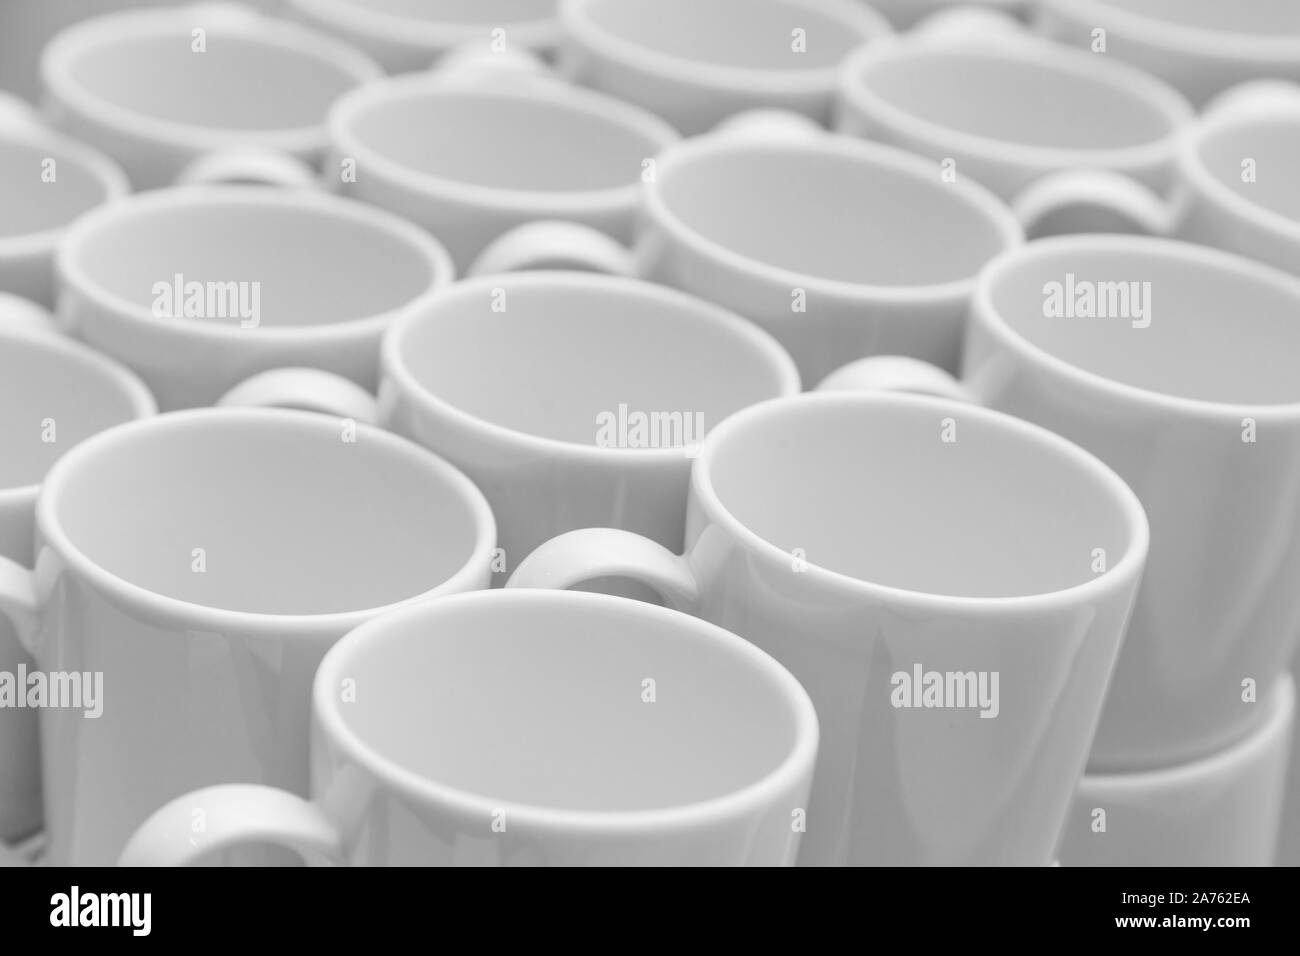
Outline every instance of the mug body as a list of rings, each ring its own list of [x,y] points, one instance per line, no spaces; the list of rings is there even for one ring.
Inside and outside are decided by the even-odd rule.
[[[39,484],[54,461],[83,439],[118,424],[155,413],[154,401],[142,383],[125,368],[54,332],[36,327],[26,328],[26,317],[7,321],[0,333],[0,442],[6,450],[0,465],[0,555],[29,568],[34,560],[34,516]],[[39,710],[17,705],[17,698],[0,709],[0,843],[31,835],[42,820],[37,720]],[[7,620],[0,617],[0,671],[13,681],[14,692],[26,698],[29,685],[17,675],[35,672],[35,664]]]
[[[1148,532],[1141,506],[1120,480],[1092,456],[1038,427],[972,406],[920,396],[818,394],[757,406],[733,416],[710,436],[693,471],[684,558],[697,584],[698,614],[753,641],[791,670],[816,704],[823,738],[800,865],[1050,865],[1061,825],[1084,764],[1144,562]]]
[[[560,0],[560,20],[563,36],[558,59],[561,72],[575,81],[640,106],[663,117],[685,136],[705,132],[735,113],[755,108],[777,108],[797,112],[824,124],[830,119],[839,64],[859,44],[891,33],[889,24],[868,5],[844,0]]]
[[[332,144],[326,175],[340,175],[342,193],[402,215],[438,235],[448,247],[459,271],[466,271],[484,246],[510,229],[535,220],[563,220],[588,225],[624,242],[630,240],[644,176],[652,174],[653,157],[678,137],[671,127],[650,113],[606,96],[547,80],[530,84],[488,81],[475,74],[462,81],[415,74],[361,87],[344,96],[333,108],[329,121]]]
[[[349,88],[381,75],[377,64],[345,43],[297,24],[267,16],[234,4],[198,4],[171,8],[122,11],[87,20],[65,28],[44,48],[41,65],[45,112],[58,128],[104,152],[120,163],[137,190],[170,185],[185,168],[206,153],[250,147],[283,153],[314,165],[326,146],[324,119],[330,103]]]
[[[1063,866],[1166,867],[1273,866],[1283,811],[1295,709],[1295,689],[1292,677],[1284,676],[1264,692],[1256,706],[1263,710],[1255,728],[1228,748],[1186,764],[1128,773],[1084,774],[1063,832],[1060,856]]]
[[[450,465],[407,441],[366,426],[345,427],[322,415],[276,410],[198,410],[168,414],[111,429],[75,447],[51,470],[38,501],[35,582],[39,618],[33,641],[37,665],[81,693],[40,711],[48,859],[53,864],[112,865],[130,833],[161,803],[205,783],[268,783],[306,794],[310,689],[316,666],[332,642],[365,620],[410,602],[487,585],[495,530],[489,507],[471,483]]]
[[[502,554],[494,567],[498,581],[533,549],[558,533],[588,526],[614,526],[641,533],[671,548],[680,549],[690,465],[707,433],[733,412],[765,399],[799,392],[799,378],[792,361],[769,336],[736,315],[682,293],[636,280],[582,273],[540,272],[491,276],[459,282],[402,318],[385,341],[379,418],[386,427],[439,453],[465,472],[484,491],[497,517]]]
[[[657,176],[645,189],[645,227],[638,241],[637,254],[649,278],[713,301],[754,321],[787,348],[810,388],[845,361],[871,354],[896,353],[922,358],[949,369],[956,368],[973,279],[987,259],[1023,241],[1023,232],[1010,210],[988,191],[966,179],[944,184],[934,163],[889,147],[838,136],[816,136],[790,142],[717,134],[672,146],[657,159]]]
[[[379,340],[398,313],[451,281],[454,269],[444,248],[424,231],[394,215],[354,201],[304,190],[273,190],[262,187],[198,186],[154,191],[102,209],[78,222],[60,248],[57,263],[61,294],[59,320],[69,332],[134,369],[148,383],[164,410],[211,405],[247,376],[284,366],[309,367],[337,373],[368,389],[376,387]]]
[[[1090,769],[1101,773],[1181,763],[1223,748],[1249,731],[1261,710],[1247,691],[1271,687],[1286,669],[1300,626],[1300,596],[1292,583],[1300,572],[1300,523],[1277,507],[1300,496],[1300,392],[1292,364],[1300,349],[1300,281],[1278,270],[1219,251],[1167,240],[1132,237],[1065,237],[1033,243],[989,265],[976,292],[964,364],[964,382],[980,402],[1048,427],[1095,453],[1119,473],[1142,499],[1152,526],[1152,547],[1144,582],[1094,746]]]

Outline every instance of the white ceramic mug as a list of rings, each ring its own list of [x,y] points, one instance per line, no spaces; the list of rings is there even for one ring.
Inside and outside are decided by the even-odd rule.
[[[322,663],[313,688],[312,801],[266,787],[218,786],[178,797],[148,820],[122,853],[122,865],[173,865],[191,862],[205,850],[254,840],[279,842],[313,862],[360,865],[791,865],[795,859],[817,748],[817,718],[805,690],[776,661],[735,635],[678,612],[603,595],[500,591],[450,597],[370,622],[339,642]]]
[[[328,122],[332,146],[325,164],[326,175],[338,176],[340,192],[393,211],[427,228],[445,242],[459,270],[466,269],[486,244],[507,230],[533,220],[556,219],[585,223],[623,241],[630,240],[643,177],[659,152],[678,137],[664,121],[629,104],[546,77],[506,83],[488,81],[479,74],[451,75],[409,75],[363,86],[344,95],[332,108]]]
[[[594,230],[571,223],[533,223],[508,232],[486,248],[469,272],[485,274],[566,262],[577,268],[646,277],[713,301],[758,323],[792,353],[804,382],[814,383],[851,358],[882,352],[903,352],[955,369],[969,296],[979,267],[1000,252],[1022,242],[1024,229],[1008,208],[984,188],[966,179],[944,183],[938,163],[883,145],[796,127],[787,116],[760,114],[734,118],[726,129],[672,145],[654,160],[654,175],[644,184],[642,226],[631,250]]]
[[[1300,520],[1300,381],[1295,372],[1300,349],[1300,279],[1217,249],[1146,237],[1080,236],[1037,241],[994,260],[980,276],[968,328],[961,384],[934,368],[881,358],[855,363],[831,377],[824,386],[909,388],[973,401],[1044,425],[1092,451],[1117,471],[1139,495],[1151,519],[1153,543],[1144,582],[1093,750],[1090,771],[1140,770],[1194,760],[1245,736],[1261,710],[1246,699],[1251,689],[1261,695],[1283,677],[1300,631]]]
[[[99,716],[74,707],[45,707],[40,714],[48,857],[52,864],[107,865],[114,861],[131,832],[160,804],[196,787],[218,783],[264,783],[306,794],[310,684],[322,655],[341,635],[386,611],[441,595],[487,586],[495,523],[482,494],[454,467],[408,441],[373,428],[295,410],[202,409],[166,414],[112,428],[80,443],[52,467],[38,496],[35,571],[6,560],[0,564],[0,604],[42,670],[100,676]]]
[[[486,495],[497,518],[502,552],[493,570],[503,575],[535,547],[561,531],[605,523],[644,534],[668,547],[680,548],[692,456],[709,431],[737,410],[765,399],[798,393],[801,382],[790,358],[768,335],[736,315],[682,293],[637,280],[579,273],[534,272],[466,280],[407,311],[384,338],[379,402],[364,416],[439,453],[465,472]],[[270,371],[233,391],[222,401],[327,406],[335,383],[327,375]]]
[[[140,380],[122,366],[59,334],[47,314],[26,301],[0,294],[0,478],[0,557],[28,565],[34,561],[34,513],[40,483],[52,463],[83,439],[119,423],[154,414],[154,400]],[[36,831],[41,822],[41,794],[36,710],[24,706],[28,687],[18,676],[36,668],[8,621],[0,617],[0,669],[15,696],[0,705],[0,843],[17,839]]]
[[[453,278],[453,267],[444,248],[425,231],[389,213],[358,202],[309,190],[272,190],[260,187],[206,186],[158,190],[106,206],[82,218],[70,229],[58,252],[59,320],[71,333],[136,370],[149,385],[164,410],[209,405],[247,376],[281,366],[328,369],[357,383],[345,393],[376,387],[379,342],[384,331],[404,308],[424,301]]]
[[[1288,675],[1274,684],[1255,706],[1262,711],[1254,730],[1225,749],[1185,764],[1132,773],[1084,775],[1062,835],[1061,858],[1063,866],[1104,866],[1219,867],[1272,865],[1276,854],[1295,710],[1295,684]]]
[[[422,70],[459,46],[477,46],[489,51],[550,53],[558,40],[559,29],[555,14],[556,0],[334,0],[285,0],[288,10],[303,22],[341,37],[371,56],[392,74]]]
[[[1098,54],[1128,62],[1173,84],[1196,105],[1204,104],[1220,92],[1242,81],[1279,76],[1300,81],[1300,8],[1288,0],[1036,0],[1036,28],[1049,38],[1090,51],[1105,43]]]
[[[1190,105],[1174,89],[1135,68],[1090,53],[1067,49],[1037,38],[1015,26],[997,28],[963,10],[933,18],[915,32],[892,41],[868,45],[848,58],[841,72],[838,130],[885,142],[946,163],[955,176],[970,176],[1012,204],[1027,185],[1049,174],[1072,169],[1100,169],[1122,173],[1163,194],[1171,188],[1181,133],[1193,115]],[[1084,191],[1057,197],[1055,204],[1071,211],[1071,221],[1042,224],[1057,232],[1085,231],[1093,197]]]
[[[559,14],[563,37],[558,57],[560,71],[575,81],[658,113],[686,136],[705,132],[736,112],[765,107],[788,109],[823,123],[829,119],[836,89],[837,70],[844,57],[862,42],[890,34],[889,23],[869,6],[856,0],[560,0]]]
[[[1167,199],[1130,176],[1104,169],[1062,171],[1039,179],[1020,193],[1015,206],[1022,217],[1052,216],[1041,209],[1062,206],[1064,195],[1076,194],[1112,225],[1112,230],[1179,238],[1236,252],[1300,274],[1300,207],[1294,200],[1290,179],[1295,164],[1300,161],[1300,85],[1275,81],[1257,81],[1223,92],[1183,131],[1177,152],[1174,185]]]
[[[56,247],[72,222],[86,212],[130,191],[123,172],[107,157],[50,129],[30,107],[0,90],[0,232],[0,292],[8,292],[50,306],[54,301],[53,261]]]
[[[821,746],[800,864],[978,864],[1049,865],[1069,801],[1083,767],[1147,552],[1147,524],[1137,497],[1099,460],[1045,429],[974,406],[914,395],[816,394],[773,400],[736,413],[708,435],[693,468],[683,556],[628,531],[583,528],[548,541],[515,569],[509,587],[569,587],[593,578],[625,575],[657,589],[668,602],[746,637],[790,669],[814,700],[821,727]],[[1112,558],[1103,574],[1095,569],[1099,547]]]
[[[154,188],[176,182],[192,164],[208,155],[254,151],[314,165],[326,146],[325,117],[331,101],[348,89],[382,74],[379,67],[358,51],[329,35],[234,4],[214,3],[171,8],[122,11],[80,22],[60,32],[45,49],[41,64],[45,112],[59,129],[103,151],[121,164],[136,189]],[[271,160],[244,159],[236,178],[286,178]]]

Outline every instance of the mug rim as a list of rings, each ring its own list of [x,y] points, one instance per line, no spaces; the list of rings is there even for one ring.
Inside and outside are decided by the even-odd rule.
[[[651,159],[681,137],[667,122],[638,106],[550,78],[527,84],[485,82],[480,85],[461,77],[413,73],[396,75],[356,87],[340,96],[330,109],[325,123],[331,147],[342,155],[355,157],[398,188],[443,199],[517,213],[521,211],[536,219],[597,213],[611,209],[634,209],[640,202],[642,182],[636,176],[621,186],[571,190],[542,190],[495,187],[458,180],[396,161],[364,141],[353,129],[358,116],[378,107],[424,99],[453,97],[541,102],[571,113],[580,113],[642,136],[652,146]]]
[[[40,55],[40,74],[46,97],[100,125],[187,153],[214,151],[232,146],[232,140],[249,147],[263,147],[297,155],[315,153],[326,145],[324,117],[310,125],[258,130],[222,127],[156,118],[99,96],[94,89],[74,80],[69,63],[89,51],[111,47],[125,39],[155,39],[190,33],[196,16],[207,15],[238,34],[245,41],[278,51],[299,54],[351,78],[354,86],[382,77],[383,71],[367,55],[335,37],[291,21],[265,15],[255,9],[220,3],[122,10],[107,13],[69,25],[52,38]]]
[[[934,163],[918,155],[892,146],[835,133],[818,133],[798,141],[771,141],[715,131],[681,141],[666,148],[657,159],[659,172],[654,181],[646,184],[643,201],[646,214],[676,242],[688,248],[694,254],[729,269],[764,281],[808,289],[829,297],[861,303],[913,304],[966,299],[974,288],[979,269],[962,278],[929,284],[885,285],[854,282],[803,273],[739,253],[706,236],[671,210],[662,195],[663,184],[676,165],[697,161],[697,157],[726,152],[743,154],[747,150],[812,153],[850,161],[861,167],[884,167],[928,189],[939,189],[976,211],[1001,239],[1001,247],[990,259],[1025,244],[1024,229],[1009,207],[988,188],[968,178],[942,185],[934,175]]]
[[[791,95],[833,92],[840,64],[791,70],[733,66],[700,61],[656,50],[607,31],[590,17],[586,8],[595,0],[559,0],[558,19],[565,39],[602,58],[615,60],[622,69],[634,69],[659,78],[671,78],[674,82],[747,95]],[[814,10],[859,34],[860,42],[869,42],[895,33],[887,19],[871,7],[841,0],[778,0],[779,4]]]
[[[447,49],[474,40],[494,25],[490,22],[460,23],[456,21],[438,21],[409,17],[340,0],[285,0],[286,4],[310,20],[359,37],[409,48],[416,47],[427,50],[432,58]],[[523,35],[517,42],[529,49],[546,49],[554,46],[561,39],[557,15],[553,12],[550,16],[531,20],[505,21],[499,25],[511,36]]]
[[[1135,795],[1141,797],[1156,789],[1197,787],[1230,776],[1277,744],[1290,728],[1296,709],[1296,688],[1293,676],[1285,671],[1277,676],[1271,688],[1265,714],[1240,738],[1220,749],[1183,763],[1135,771],[1097,772],[1084,771],[1079,786],[1094,788],[1118,796]]]
[[[333,322],[294,326],[259,325],[254,331],[257,337],[269,341],[329,342],[363,337],[382,331],[399,316],[455,280],[455,268],[449,252],[435,236],[398,215],[357,200],[309,189],[276,189],[263,186],[200,184],[168,187],[127,195],[97,207],[76,220],[57,247],[55,258],[56,284],[74,289],[88,301],[147,332],[164,328],[200,340],[224,343],[249,334],[249,329],[208,321],[181,322],[155,316],[148,305],[128,299],[104,287],[77,258],[82,246],[102,230],[112,229],[125,216],[145,215],[159,209],[169,212],[201,206],[228,209],[231,205],[293,210],[334,219],[357,222],[386,233],[419,254],[431,272],[428,285],[411,298],[384,311]]]
[[[1185,131],[1179,155],[1180,173],[1192,189],[1204,200],[1232,218],[1246,222],[1253,228],[1267,232],[1280,241],[1295,244],[1300,243],[1300,222],[1263,204],[1255,199],[1235,192],[1210,170],[1202,154],[1202,149],[1212,138],[1250,127],[1288,124],[1300,130],[1300,108],[1294,113],[1282,111],[1261,115],[1228,113],[1208,116],[1193,122]]]
[[[1219,61],[1248,61],[1265,64],[1273,64],[1280,60],[1292,61],[1300,54],[1300,33],[1291,36],[1239,33],[1227,35],[1201,27],[1155,17],[1103,0],[1039,0],[1044,6],[1075,22],[1105,22],[1116,25],[1124,37],[1156,48],[1204,57]]]
[[[896,130],[936,148],[952,146],[956,150],[988,161],[1034,167],[1043,172],[1082,165],[1093,165],[1122,170],[1172,164],[1180,143],[1180,133],[1196,116],[1189,102],[1173,87],[1153,75],[1116,59],[1099,68],[1093,65],[1094,55],[1029,36],[989,39],[969,45],[945,45],[914,38],[864,46],[848,56],[842,66],[840,94],[850,106]],[[1159,112],[1169,127],[1160,137],[1138,144],[1100,148],[1052,146],[1021,143],[957,129],[917,115],[874,92],[863,80],[862,72],[873,65],[904,60],[917,61],[944,53],[1004,62],[1010,60],[1075,80],[1082,78],[1108,87],[1133,102],[1141,102]]]
[[[1114,380],[1059,357],[1019,334],[993,304],[994,290],[1007,273],[1027,263],[1057,255],[1061,248],[1114,251],[1181,262],[1189,267],[1218,268],[1277,287],[1288,294],[1300,308],[1300,278],[1275,267],[1227,251],[1163,237],[1099,234],[1073,234],[1037,239],[991,260],[981,272],[972,300],[971,316],[1004,347],[1021,356],[1025,361],[1090,390],[1125,402],[1183,414],[1233,418],[1249,417],[1273,420],[1300,419],[1300,401],[1266,404],[1226,402],[1179,396]]]
[[[435,474],[455,496],[474,525],[475,542],[463,563],[448,577],[427,589],[381,606],[323,613],[275,613],[239,611],[190,602],[146,588],[103,568],[76,545],[63,528],[59,516],[59,497],[69,477],[83,460],[105,447],[143,430],[185,430],[195,421],[228,427],[290,428],[338,435],[336,418],[318,413],[279,408],[227,407],[172,411],[116,425],[79,442],[52,466],[37,498],[36,521],[40,543],[35,574],[42,579],[41,552],[49,548],[60,563],[106,599],[131,613],[174,627],[217,631],[256,631],[282,639],[315,640],[322,631],[343,633],[374,617],[437,596],[474,588],[479,577],[485,579],[496,540],[496,521],[484,494],[456,467],[430,450],[373,425],[355,423],[367,444],[380,446],[386,456],[402,456]]]
[[[151,391],[133,370],[114,359],[80,342],[62,334],[54,328],[30,327],[0,322],[0,342],[7,338],[20,338],[46,351],[59,354],[61,359],[85,369],[92,368],[108,377],[131,406],[132,416],[128,421],[136,421],[159,414],[157,404]],[[10,506],[34,505],[43,482],[39,481],[23,485],[0,487],[0,509]],[[0,306],[4,298],[14,298],[27,305],[29,301],[0,292]],[[30,304],[37,308],[52,320],[48,312],[34,303]]]
[[[746,553],[789,569],[791,554],[754,531],[731,512],[713,485],[711,473],[714,458],[731,434],[757,421],[821,405],[833,408],[859,406],[924,408],[975,417],[991,428],[1017,434],[1017,438],[1049,449],[1056,457],[1069,459],[1075,469],[1087,472],[1110,497],[1109,505],[1122,520],[1128,536],[1122,556],[1104,573],[1057,590],[1005,596],[948,595],[877,583],[806,561],[800,575],[826,587],[907,608],[994,614],[1010,612],[1034,613],[1076,605],[1141,578],[1149,548],[1149,523],[1143,506],[1126,481],[1092,453],[1056,433],[1028,421],[975,404],[907,392],[826,391],[767,400],[734,413],[706,436],[691,474],[691,497],[700,504],[711,522],[723,526],[731,537],[742,542]]]
[[[730,310],[680,290],[634,278],[576,271],[550,270],[479,276],[457,282],[402,315],[383,338],[380,360],[382,382],[390,381],[425,414],[441,420],[449,420],[475,437],[553,457],[559,455],[595,464],[690,461],[686,447],[640,448],[605,447],[532,434],[482,418],[455,405],[418,382],[406,361],[405,339],[414,329],[434,321],[431,317],[449,301],[456,302],[510,282],[538,288],[564,287],[579,291],[600,287],[619,294],[658,302],[680,313],[693,312],[698,320],[726,328],[733,339],[745,340],[755,354],[761,354],[779,380],[777,397],[797,394],[802,384],[793,358],[770,333]],[[719,421],[706,435],[717,429]]]
[[[340,639],[323,657],[313,682],[312,707],[314,721],[329,741],[392,790],[410,797],[423,806],[435,805],[458,815],[480,814],[487,818],[497,808],[530,826],[557,827],[586,834],[625,834],[654,827],[677,828],[704,825],[760,809],[783,792],[797,788],[803,779],[811,780],[821,733],[815,708],[806,690],[787,668],[756,645],[719,626],[680,611],[604,594],[548,589],[497,589],[462,593],[407,608],[368,621]],[[353,660],[411,621],[434,621],[446,614],[478,605],[519,605],[521,614],[540,604],[570,608],[601,607],[694,632],[700,639],[729,650],[728,660],[737,660],[750,674],[761,671],[784,708],[794,736],[793,744],[775,767],[741,787],[710,798],[645,810],[572,810],[499,799],[443,783],[409,769],[370,746],[349,725],[340,712],[335,688]]]
[[[95,179],[101,188],[102,196],[97,202],[63,224],[34,232],[0,236],[0,257],[17,255],[52,254],[63,236],[84,216],[131,193],[130,183],[125,173],[117,163],[101,151],[52,129],[42,126],[34,126],[29,130],[0,128],[0,140],[20,145],[47,146],[69,157]]]

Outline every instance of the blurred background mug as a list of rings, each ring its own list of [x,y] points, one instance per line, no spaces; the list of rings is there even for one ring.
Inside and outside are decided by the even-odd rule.
[[[405,76],[365,85],[342,96],[328,117],[332,147],[325,165],[326,176],[338,178],[338,191],[397,213],[430,230],[446,244],[459,270],[464,271],[489,242],[513,227],[535,220],[556,219],[584,223],[623,241],[631,239],[643,181],[661,150],[678,138],[672,128],[650,113],[606,96],[567,85],[548,75],[513,83],[509,75],[446,71],[438,74]]]
[[[469,271],[474,275],[566,264],[576,268],[645,277],[713,301],[757,323],[789,350],[805,382],[814,383],[851,358],[881,352],[903,352],[955,369],[969,296],[979,267],[998,253],[1023,241],[1023,228],[1003,202],[972,181],[942,182],[937,164],[892,147],[810,130],[806,121],[783,114],[759,113],[733,118],[726,129],[670,146],[654,160],[653,174],[643,186],[641,228],[630,249],[603,234],[573,223],[534,222],[506,233],[487,247]]]
[[[530,51],[549,55],[558,41],[557,0],[283,0],[287,13],[316,28],[330,32],[369,54],[390,74],[424,70],[455,48],[470,45],[495,53]]]
[[[245,378],[271,368],[303,366],[330,370],[351,381],[335,389],[346,400],[377,384],[379,342],[384,331],[405,307],[424,300],[453,279],[453,266],[444,248],[429,233],[394,215],[358,202],[313,191],[227,186],[176,187],[131,197],[79,219],[58,251],[59,321],[67,331],[134,369],[148,383],[164,410],[210,405]]]
[[[891,33],[888,22],[866,4],[852,0],[561,0],[559,10],[563,37],[557,59],[560,72],[579,83],[643,107],[663,117],[685,136],[707,131],[734,113],[757,108],[783,108],[822,123],[829,121],[841,60],[861,43]]]
[[[345,90],[381,75],[377,65],[338,39],[239,5],[216,3],[121,12],[82,21],[57,34],[42,52],[43,109],[56,127],[118,160],[137,189],[155,188],[175,182],[196,161],[208,155],[253,150],[314,166],[326,146],[325,117],[330,104]],[[241,177],[274,179],[292,178],[267,162],[245,161]]]
[[[1132,64],[1173,84],[1198,107],[1237,83],[1257,78],[1278,77],[1300,80],[1300,7],[1288,0],[1044,0],[1037,0],[1034,17],[1038,31],[1055,40]]]
[[[0,91],[0,240],[0,292],[8,292],[50,307],[54,301],[54,251],[71,223],[86,212],[129,192],[129,184],[120,169],[107,157],[50,129],[34,110],[21,101]]]
[[[905,37],[864,47],[848,58],[842,71],[837,126],[840,131],[889,143],[943,163],[953,176],[970,176],[1013,205],[1024,187],[1048,174],[1070,169],[1102,169],[1124,174],[1163,194],[1171,188],[1180,136],[1194,114],[1188,104],[1174,89],[1133,67],[1086,52],[1069,49],[1036,38],[1017,26],[997,28],[963,10],[935,18]],[[1110,226],[1086,189],[1056,198],[1058,220],[1039,227],[1051,232],[1104,231]]]

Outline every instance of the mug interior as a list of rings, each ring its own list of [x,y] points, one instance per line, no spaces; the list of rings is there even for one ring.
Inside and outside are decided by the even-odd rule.
[[[611,189],[639,184],[644,160],[657,154],[665,141],[607,113],[556,98],[467,89],[433,91],[427,90],[372,102],[352,119],[353,136],[385,158],[416,172],[462,183],[503,190],[557,192]]]
[[[141,414],[137,397],[126,388],[122,374],[113,372],[108,365],[57,341],[49,343],[34,335],[0,337],[0,475],[0,489],[23,487],[39,483],[56,460],[79,442],[114,425],[134,419]]]
[[[375,609],[423,594],[451,578],[473,556],[480,533],[466,488],[440,460],[404,441],[362,427],[348,442],[338,421],[309,413],[261,410],[172,413],[125,426],[83,444],[63,465],[51,498],[53,518],[72,547],[108,573],[147,591],[192,604],[244,613],[314,615]]]
[[[1072,67],[1046,49],[1038,55],[985,50],[919,49],[900,55],[878,57],[859,67],[855,82],[906,115],[961,133],[1024,146],[1090,151],[1136,147],[1158,142],[1175,132],[1176,123],[1167,113],[1124,82]]]
[[[202,283],[205,306],[177,320],[240,325],[244,314],[228,305],[238,295],[241,308],[251,306],[256,293],[261,327],[318,326],[370,317],[398,309],[433,286],[437,278],[428,252],[402,229],[387,227],[375,220],[382,214],[339,200],[320,202],[272,196],[260,186],[238,191],[233,187],[152,193],[113,208],[65,249],[89,284],[133,306],[157,313],[161,301],[165,316],[183,316],[188,283]],[[209,290],[231,289],[224,310],[206,307]],[[182,277],[181,296],[174,292],[178,275]]]
[[[582,7],[585,18],[598,29],[623,42],[673,58],[714,66],[762,70],[804,70],[833,68],[868,36],[844,18],[832,16],[825,8],[787,0],[590,0]],[[806,31],[805,49],[796,51],[792,38],[795,29]]]
[[[808,728],[792,697],[793,681],[757,653],[696,619],[615,598],[562,592],[495,592],[436,602],[368,630],[366,642],[353,641],[324,676],[351,677],[364,692],[340,707],[331,682],[328,706],[365,749],[407,772],[468,795],[552,810],[630,812],[674,808],[732,794],[775,772],[791,755]],[[646,679],[654,680],[654,703],[643,700]]]
[[[1094,580],[1094,548],[1104,548],[1111,568],[1133,547],[1132,525],[1118,479],[1074,447],[1005,416],[953,402],[899,395],[849,395],[832,402],[816,398],[770,403],[730,423],[705,450],[706,478],[722,508],[748,530],[788,555],[798,549],[809,564],[873,584],[932,595],[980,598],[1020,597],[1055,592]]]
[[[84,47],[67,61],[68,79],[87,95],[139,116],[184,126],[256,132],[299,130],[320,125],[334,100],[358,82],[358,77],[323,54],[235,31],[222,31],[216,22],[210,26],[205,53],[192,51],[190,29],[140,35],[122,35]],[[194,28],[204,27],[202,15],[196,14]]]
[[[1167,22],[1221,32],[1269,36],[1300,33],[1300,7],[1291,0],[1234,0],[1227,2],[1220,0],[1124,0],[1120,2],[1108,0],[1106,6],[1119,7],[1127,11]]]
[[[968,196],[940,182],[937,169],[931,178],[917,170],[836,150],[744,143],[697,148],[661,169],[658,186],[663,207],[686,228],[732,253],[811,277],[872,286],[922,286],[970,279],[985,262],[1010,244],[1006,228]]]
[[[48,145],[38,145],[0,135],[0,226],[0,238],[35,234],[64,227],[85,212],[106,201],[109,191],[102,178],[80,159]],[[53,159],[54,182],[44,182],[42,176],[46,162]]]
[[[1300,284],[1279,273],[1218,253],[1199,254],[1198,247],[1158,241],[1085,241],[1030,245],[996,272],[988,284],[990,307],[1015,334],[1062,361],[1106,379],[1167,396],[1230,404],[1264,405],[1300,402],[1300,376],[1296,372],[1296,357],[1300,355]],[[1074,298],[1074,317],[1063,317],[1056,301]]]
[[[1300,121],[1293,117],[1249,120],[1210,126],[1196,143],[1197,156],[1211,175],[1242,201],[1300,222],[1300,188],[1293,171],[1300,167]],[[1243,161],[1248,158],[1255,160],[1255,176],[1248,182],[1243,177]]]
[[[631,413],[678,415],[669,431],[675,445],[701,441],[704,432],[738,409],[791,390],[793,374],[781,366],[778,346],[763,347],[737,316],[729,323],[710,305],[639,282],[573,274],[568,277],[513,277],[504,286],[507,308],[497,311],[493,283],[452,287],[432,301],[421,319],[404,325],[396,339],[401,362],[422,389],[469,415],[527,435],[585,445],[599,442],[602,416],[617,416],[621,405]]]

